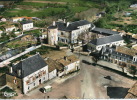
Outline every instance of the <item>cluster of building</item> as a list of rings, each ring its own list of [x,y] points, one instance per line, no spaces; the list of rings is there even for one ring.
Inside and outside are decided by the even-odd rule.
[[[32,19],[31,19],[27,17],[19,17],[19,19],[17,18],[12,18],[12,20],[9,20],[14,23],[10,24],[6,25],[8,24],[2,25],[0,27],[0,38],[4,32],[5,33],[8,35],[12,32],[14,32],[16,34],[20,33],[20,31],[28,31],[32,29],[33,29],[34,25],[33,27],[33,23]],[[4,21],[6,24],[7,19],[6,21]],[[16,24],[18,25],[15,25]],[[7,24],[8,22],[9,23],[8,21]]]
[[[22,60],[15,64],[11,64],[13,65],[9,67],[9,72],[10,73],[6,74],[6,79],[7,85],[12,86],[12,87],[20,89],[24,94],[28,93],[29,91],[43,83],[56,77],[62,77],[62,76],[72,72],[76,71],[80,69],[80,63],[79,59],[75,56],[73,55],[69,56],[65,56],[62,58],[61,58],[54,60],[50,58],[43,59],[40,55],[41,54],[38,54],[34,55]]]

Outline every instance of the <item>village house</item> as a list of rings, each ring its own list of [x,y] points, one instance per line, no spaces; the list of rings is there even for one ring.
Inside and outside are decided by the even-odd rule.
[[[24,17],[12,17],[11,20],[13,22],[17,22],[25,20],[24,19]]]
[[[36,18],[37,17],[31,17],[24,16],[20,17],[12,17],[11,20],[13,22],[19,22],[25,20],[32,20]]]
[[[76,71],[80,69],[80,61],[76,56],[72,55],[70,56],[64,56],[64,58],[57,59],[56,61],[63,65],[64,67],[64,72],[61,74],[65,74],[64,75],[74,71]]]
[[[22,93],[26,94],[27,93],[31,90],[44,82],[48,80],[48,66],[45,62],[43,58],[38,54],[37,54],[35,55],[34,55],[30,57],[20,61],[19,63],[15,64],[14,64],[10,67],[9,68],[10,71],[9,72],[6,76],[7,85],[10,85],[11,87],[20,89],[22,92]]]
[[[14,29],[16,32],[17,27],[16,29],[15,25],[9,25],[4,27],[6,32],[12,32]]]
[[[119,46],[115,47],[116,46],[111,47],[108,46],[104,47],[103,47],[101,51],[102,52],[101,59],[108,61],[109,61],[118,65],[121,66],[129,68],[129,67],[134,66],[136,67],[137,65],[137,51],[133,49],[128,48],[123,46]]]
[[[49,76],[48,74],[49,77],[47,78],[52,79],[58,76],[62,76],[63,74],[62,73],[64,70],[64,66],[58,62],[48,57],[48,58],[45,59],[45,61],[48,65]]]
[[[3,31],[1,29],[0,32],[0,38],[2,35]]]
[[[58,44],[58,30],[57,25],[56,27],[54,23],[53,26],[49,26],[47,32],[48,30],[48,35],[47,33],[48,37],[48,44],[50,45],[54,45]]]
[[[0,18],[0,22],[6,22],[8,20],[5,18]]]
[[[120,36],[122,35],[110,35],[112,36],[108,36],[101,38],[91,40],[87,45],[88,51],[94,51],[95,50],[99,51],[103,48],[102,47],[108,46],[106,45],[112,46],[113,45],[120,46],[124,45],[124,41],[122,37]]]
[[[28,21],[24,21],[20,22],[20,23],[22,27],[23,32],[24,31],[29,30],[33,28],[33,22],[29,20]]]
[[[56,26],[58,30],[58,41],[69,44],[74,44],[79,42],[78,37],[80,34],[86,32],[95,27],[93,24],[85,20],[83,20],[72,22],[67,22],[66,24],[65,20],[63,21],[61,21],[53,22],[53,25],[51,25],[55,28]]]
[[[0,8],[4,8],[4,5],[0,5]]]

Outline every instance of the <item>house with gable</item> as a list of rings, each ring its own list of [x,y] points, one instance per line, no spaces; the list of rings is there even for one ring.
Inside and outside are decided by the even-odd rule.
[[[74,44],[79,42],[78,39],[78,37],[81,33],[89,31],[89,30],[94,28],[95,26],[91,23],[85,20],[82,20],[73,22],[57,21],[57,22],[54,21],[52,26],[57,27],[58,31],[58,41],[61,42],[68,44]]]
[[[33,22],[29,20],[28,21],[24,21],[20,22],[20,23],[22,27],[23,32],[24,31],[29,30],[33,28]]]
[[[114,35],[108,36],[101,38],[91,40],[87,45],[88,51],[94,51],[95,50],[99,51],[103,48],[101,47],[106,47],[108,44],[111,48],[112,45],[120,46],[124,45],[124,41],[121,35],[117,34],[119,35]]]
[[[50,58],[46,58],[45,61],[48,65],[49,76],[48,74],[49,77],[47,78],[52,79],[58,76],[62,76],[64,74],[62,74],[64,71],[64,66],[58,62]]]
[[[31,90],[44,82],[48,80],[48,66],[42,57],[38,54],[31,56],[30,57],[20,61],[19,63],[15,64],[14,64],[10,67],[9,68],[9,73],[6,74],[6,77],[7,85],[11,85],[12,87],[20,89],[22,92],[22,93],[26,94],[27,93]]]
[[[17,27],[16,29],[15,25],[9,25],[4,27],[6,32],[12,32],[14,29],[16,32]]]
[[[74,55],[70,55],[72,56],[64,56],[64,58],[57,59],[56,61],[60,63],[62,66],[63,64],[64,70],[64,72],[62,74],[64,75],[74,71],[76,71],[80,69],[80,60]]]

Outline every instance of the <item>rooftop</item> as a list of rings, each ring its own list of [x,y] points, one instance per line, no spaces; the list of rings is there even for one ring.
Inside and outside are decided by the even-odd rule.
[[[137,98],[137,81],[128,91],[128,93],[125,98],[127,99],[130,98],[130,99]]]
[[[101,38],[95,39],[90,41],[89,43],[96,45],[100,45],[109,43],[117,41],[120,41],[124,39],[120,36],[122,35],[110,35],[112,36],[108,36]]]
[[[132,49],[122,46],[118,46],[117,48],[116,46],[116,51],[121,53],[126,54],[131,56],[135,56],[137,53],[137,51],[136,50],[131,48]]]
[[[112,35],[119,34],[119,32],[110,30],[111,29],[98,28],[97,27],[92,30],[90,31],[95,32],[106,35]]]
[[[48,58],[44,61],[48,64],[48,66],[49,70],[48,68],[49,72],[51,72],[56,69],[59,70],[63,70],[64,67],[62,66],[63,65],[54,60],[50,58]]]
[[[64,58],[58,59],[56,60],[64,66],[66,66],[79,60],[75,55],[70,55],[72,56],[64,56]]]
[[[93,27],[94,25],[86,20],[75,21],[75,22],[68,22],[68,23],[65,23],[60,21],[55,23],[55,24],[58,27],[58,29],[63,31],[72,31],[72,30],[75,30],[78,29],[79,26],[87,25],[87,24],[91,24],[91,27]],[[67,24],[68,24],[68,27]],[[68,24],[69,23],[69,24]]]
[[[34,23],[32,21],[28,20],[26,21],[19,22],[22,24]]]
[[[38,54],[35,55],[30,57],[29,57],[21,61],[15,65],[12,66],[13,70],[12,76],[13,75],[17,77],[22,78],[23,78],[27,76],[40,69],[46,66],[47,66],[47,65],[42,57]],[[17,74],[17,70],[21,70],[21,74],[19,77]]]

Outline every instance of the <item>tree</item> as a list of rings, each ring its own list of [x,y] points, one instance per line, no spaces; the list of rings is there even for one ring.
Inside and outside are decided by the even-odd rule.
[[[137,71],[136,66],[132,66],[132,64],[130,68],[129,66],[129,73],[133,75],[133,77],[134,77]]]
[[[121,62],[120,66],[122,69],[123,74],[124,72],[124,68],[126,67],[126,63],[122,62]]]
[[[92,60],[96,65],[97,63],[100,59],[100,53],[93,52],[89,54],[91,55],[89,56],[92,56]]]

